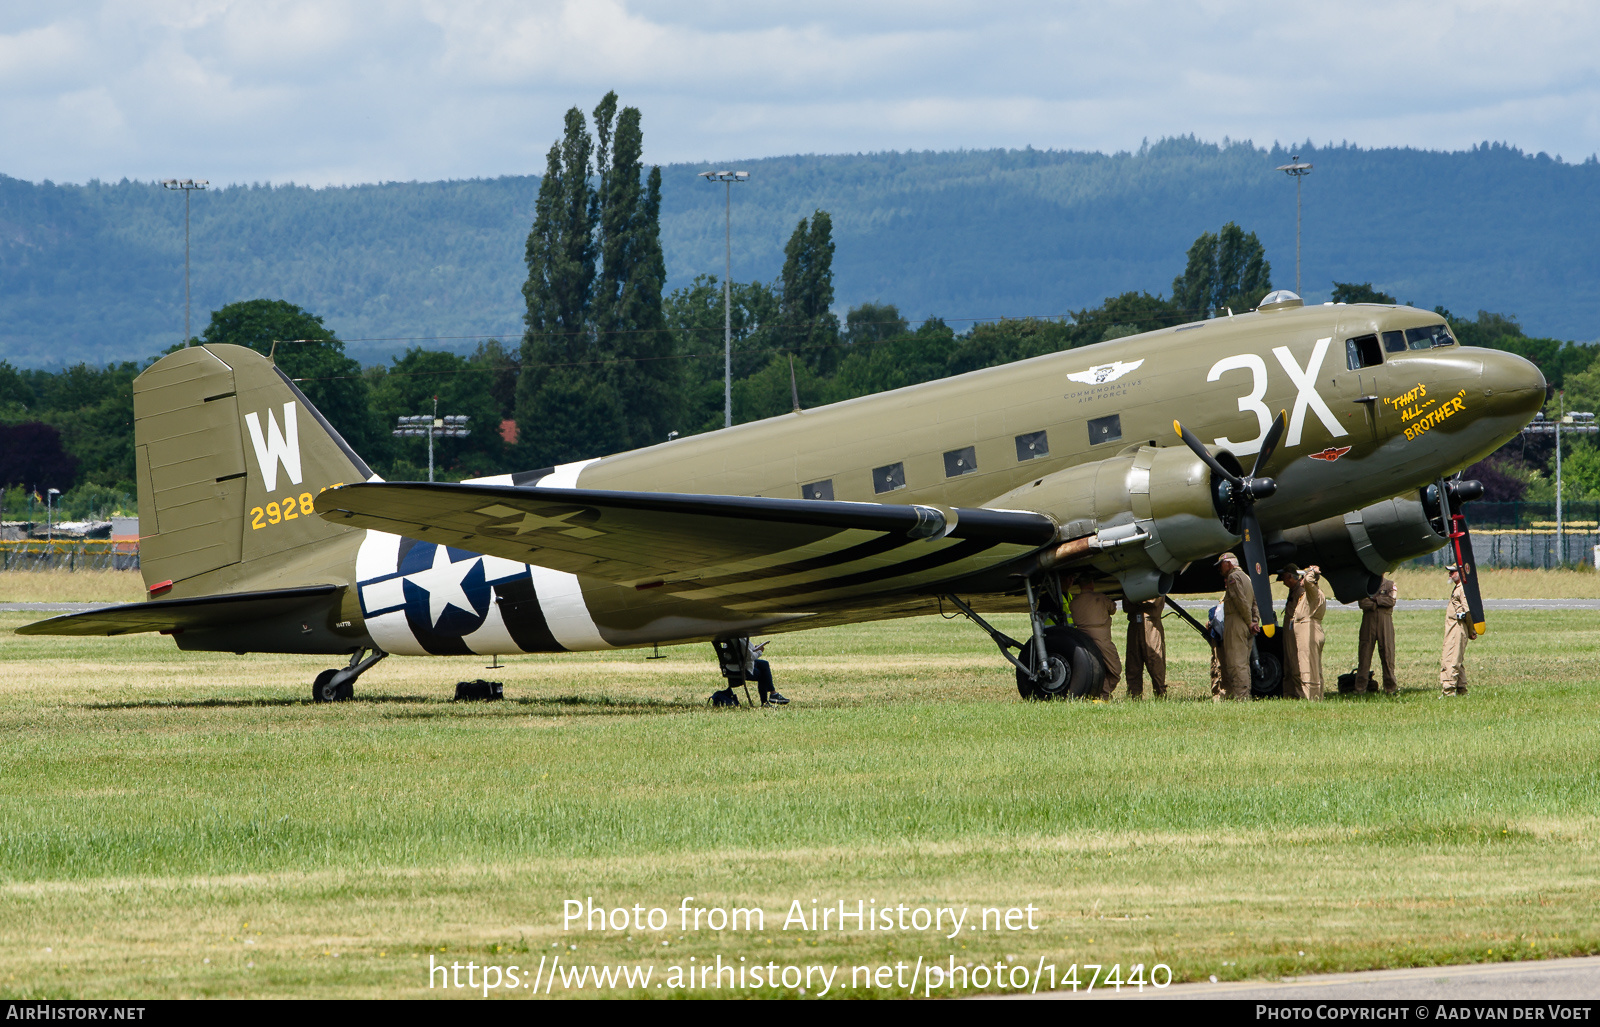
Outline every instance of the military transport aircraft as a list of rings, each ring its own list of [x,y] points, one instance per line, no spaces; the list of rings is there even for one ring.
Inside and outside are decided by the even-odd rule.
[[[354,680],[386,655],[522,654],[712,641],[731,684],[742,680],[750,635],[959,609],[992,635],[1028,698],[1083,694],[1100,683],[1097,659],[1064,622],[1062,576],[1094,575],[1104,590],[1136,599],[1221,588],[1212,557],[1241,547],[1271,634],[1270,572],[1287,561],[1319,564],[1340,601],[1366,596],[1395,564],[1450,544],[1471,564],[1462,504],[1482,491],[1457,473],[1516,435],[1545,401],[1546,383],[1536,366],[1510,353],[1461,347],[1436,314],[1403,306],[1304,304],[1280,290],[1252,312],[1167,328],[573,464],[452,484],[381,482],[267,356],[222,344],[178,350],[155,363],[134,382],[142,566],[148,600],[30,623],[20,633],[92,635],[160,630],[185,650],[349,655],[349,665],[321,672],[312,691],[318,701],[350,698]],[[1034,638],[1020,643],[988,624],[984,613],[1029,612]]]

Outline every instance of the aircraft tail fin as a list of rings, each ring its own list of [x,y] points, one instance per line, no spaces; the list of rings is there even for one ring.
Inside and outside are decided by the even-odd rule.
[[[193,596],[334,582],[351,565],[361,532],[329,523],[314,513],[313,498],[326,487],[370,480],[373,473],[299,390],[268,358],[243,346],[213,345],[182,349],[158,360],[134,381],[135,436],[142,574],[152,596]],[[350,548],[348,562],[330,549]]]

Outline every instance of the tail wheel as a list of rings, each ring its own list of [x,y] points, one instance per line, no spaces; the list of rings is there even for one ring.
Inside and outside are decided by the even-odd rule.
[[[1046,629],[1044,636],[1047,664],[1045,673],[1037,678],[1019,669],[1016,673],[1019,694],[1025,699],[1045,700],[1060,697],[1098,696],[1104,679],[1104,669],[1093,641],[1081,632],[1069,627],[1058,626]],[[1037,651],[1031,639],[1023,648],[1022,659],[1031,671],[1036,671]]]
[[[338,669],[329,669],[319,673],[313,684],[312,695],[314,701],[323,703],[343,700],[351,697],[353,690],[347,687],[341,688],[334,680]]]

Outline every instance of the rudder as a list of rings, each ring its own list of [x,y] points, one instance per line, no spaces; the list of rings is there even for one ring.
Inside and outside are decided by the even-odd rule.
[[[248,348],[229,345],[184,348],[157,361],[134,381],[135,434],[141,537],[141,568],[147,589],[171,580],[173,595],[198,595],[330,580],[323,567],[345,564],[326,549],[345,541],[353,551],[361,532],[325,522],[312,511],[313,497],[328,486],[370,480],[371,470],[273,362]]]

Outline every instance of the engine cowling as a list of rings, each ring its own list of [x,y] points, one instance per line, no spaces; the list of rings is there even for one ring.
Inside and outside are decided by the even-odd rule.
[[[1386,500],[1358,510],[1283,531],[1282,539],[1295,547],[1294,561],[1300,565],[1317,564],[1340,602],[1354,602],[1374,593],[1382,576],[1404,561],[1441,549],[1448,541],[1435,526],[1423,504],[1419,499],[1402,497]]]
[[[1095,569],[1119,579],[1126,597],[1138,601],[1167,592],[1174,575],[1189,563],[1232,547],[1239,538],[1223,526],[1214,502],[1210,469],[1187,448],[1141,446],[1137,450],[1053,473],[985,504],[991,508],[1032,510],[1050,515],[1062,526],[1061,539]]]

